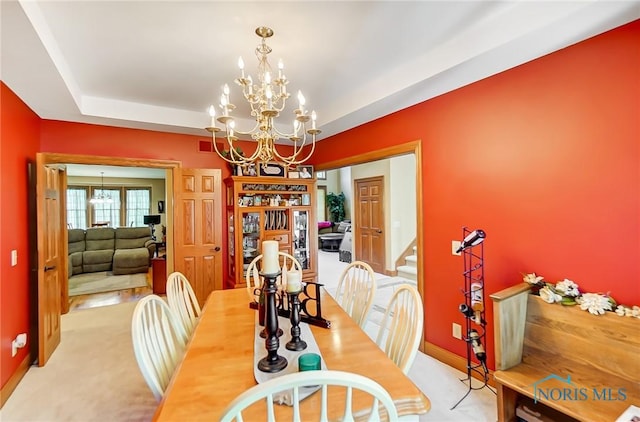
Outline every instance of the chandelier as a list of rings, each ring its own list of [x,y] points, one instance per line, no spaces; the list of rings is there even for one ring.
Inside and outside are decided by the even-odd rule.
[[[290,95],[287,91],[288,80],[284,74],[284,66],[281,59],[278,64],[277,75],[273,73],[266,56],[273,50],[266,44],[266,39],[274,35],[272,28],[258,27],[255,31],[262,41],[256,48],[255,53],[258,59],[258,72],[256,81],[249,75],[245,75],[244,64],[241,56],[237,62],[242,75],[234,81],[242,88],[243,98],[250,104],[252,120],[255,120],[255,126],[248,131],[242,131],[236,125],[231,113],[235,109],[235,105],[231,103],[229,86],[225,83],[220,100],[221,115],[216,118],[215,106],[210,105],[211,126],[206,128],[212,135],[213,148],[220,157],[233,165],[244,166],[256,162],[266,163],[270,161],[276,161],[292,167],[302,163],[309,159],[315,150],[316,135],[321,132],[316,126],[316,114],[313,110],[310,115],[305,107],[305,99],[301,92],[297,94],[298,108],[293,111],[294,116],[291,132],[282,132],[275,127],[275,120],[285,108],[286,102]],[[238,139],[238,135],[249,137],[257,142],[255,151],[247,156],[235,143]],[[290,154],[283,154],[276,149],[276,141],[281,139],[289,139],[292,143],[292,150]],[[223,131],[227,146],[221,152],[216,141],[216,133]],[[224,129],[217,127],[216,122],[224,125]],[[311,128],[306,128],[311,120]],[[308,151],[303,153],[305,146]]]
[[[105,194],[104,189],[104,172],[101,172],[102,183],[102,187],[99,193],[94,194],[94,196],[90,199],[90,203],[93,204],[97,204],[112,203],[113,201],[111,197]]]

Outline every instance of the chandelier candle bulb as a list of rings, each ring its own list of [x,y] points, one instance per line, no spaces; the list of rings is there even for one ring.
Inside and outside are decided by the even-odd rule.
[[[278,259],[278,242],[273,240],[268,240],[262,242],[263,263],[262,273],[266,274],[275,274],[280,271]]]
[[[240,56],[238,60],[238,65],[241,71],[241,78],[243,79],[245,78],[244,67],[244,62],[241,56]]]
[[[215,108],[212,104],[209,108],[209,114],[211,118],[211,127],[215,127]]]
[[[312,121],[312,129],[316,130],[316,112],[314,111],[313,110],[311,115]]]
[[[300,90],[299,92],[298,90],[298,95],[297,95],[299,102],[299,106],[300,114],[304,116],[304,112],[305,98]]]

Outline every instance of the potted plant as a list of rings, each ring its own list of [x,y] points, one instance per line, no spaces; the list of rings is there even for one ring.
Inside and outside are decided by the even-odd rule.
[[[344,220],[345,216],[345,204],[344,206],[345,196],[343,192],[338,193],[340,194],[331,193],[331,192],[327,194],[326,199],[328,210],[331,216],[331,221],[335,222],[339,222]]]

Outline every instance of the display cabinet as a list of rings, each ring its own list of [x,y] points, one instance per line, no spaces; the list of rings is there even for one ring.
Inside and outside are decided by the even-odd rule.
[[[300,263],[303,270],[303,279],[307,281],[317,281],[317,240],[317,227],[315,213],[316,186],[314,179],[293,179],[274,177],[233,176],[225,180],[227,191],[226,201],[228,220],[228,286],[245,287],[245,271],[252,260],[261,253],[261,245],[263,240],[276,240],[279,244],[280,250],[294,256]]]

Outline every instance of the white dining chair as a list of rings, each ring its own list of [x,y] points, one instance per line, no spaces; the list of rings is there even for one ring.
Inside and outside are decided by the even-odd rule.
[[[344,408],[342,417],[337,419],[345,421],[353,421],[355,416],[364,414],[359,410],[356,415],[352,406],[354,390],[370,395],[372,399],[368,410],[369,416],[366,420],[373,421],[381,420],[380,410],[386,411],[386,421],[398,421],[397,409],[389,393],[379,384],[373,380],[358,374],[332,370],[320,370],[318,371],[307,371],[289,374],[274,378],[266,382],[257,385],[242,393],[232,401],[222,413],[221,422],[243,421],[242,412],[253,404],[263,399],[266,399],[266,416],[261,420],[275,421],[275,410],[274,401],[280,393],[292,390],[292,421],[300,421],[300,402],[299,398],[304,388],[310,385],[317,386],[321,389],[317,393],[322,395],[317,411],[318,421],[328,421],[328,409],[331,404],[328,399],[328,389],[333,386],[346,387],[344,391]]]
[[[180,272],[173,272],[167,277],[166,288],[167,300],[170,307],[177,316],[184,328],[187,338],[190,337],[197,323],[201,313],[201,309],[196,296],[188,279]]]
[[[175,369],[181,360],[186,347],[185,336],[182,325],[164,300],[157,295],[149,295],[140,300],[134,310],[132,321],[132,338],[134,353],[142,375],[157,401],[160,401]]]
[[[360,261],[353,261],[343,270],[336,290],[335,299],[340,305],[363,330],[372,306],[376,291],[376,286],[375,275],[372,269],[367,263]]]
[[[390,300],[382,320],[376,343],[403,372],[407,374],[416,356],[423,329],[424,317],[422,300],[416,288],[408,284],[404,284],[397,288]]]
[[[261,263],[263,256],[262,254],[255,257],[248,266],[245,274],[245,278],[247,291],[251,300],[258,303],[259,299],[259,290],[262,284],[262,279],[260,275]],[[287,278],[287,274],[292,271],[298,271],[302,275],[302,269],[301,265],[297,259],[291,255],[285,252],[279,251],[278,254],[281,265],[281,275],[279,276],[276,284],[280,287],[286,286]]]

